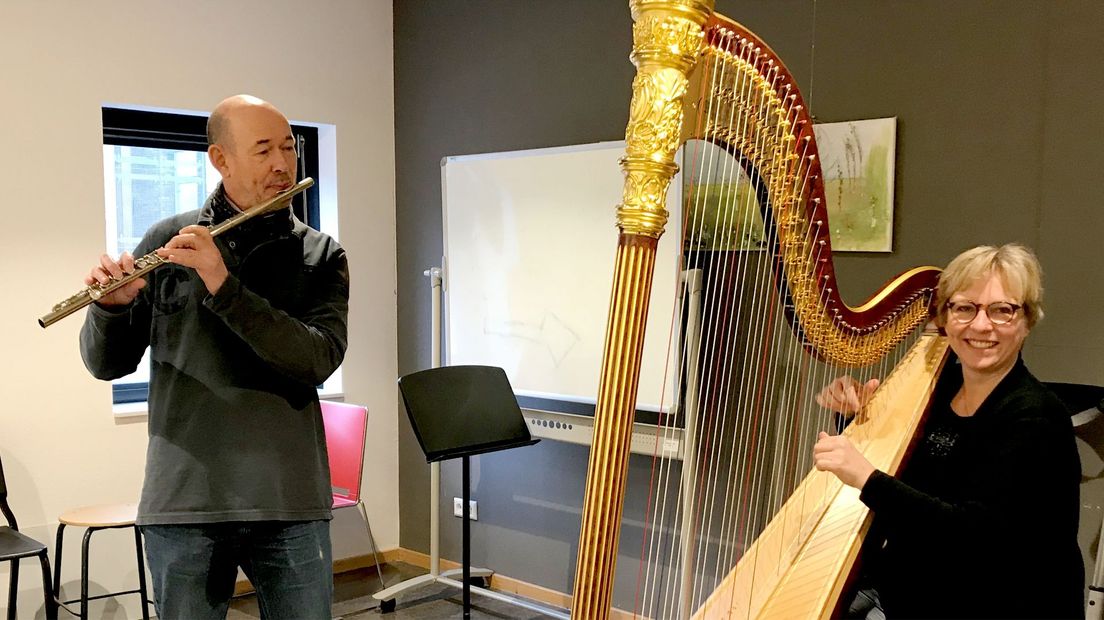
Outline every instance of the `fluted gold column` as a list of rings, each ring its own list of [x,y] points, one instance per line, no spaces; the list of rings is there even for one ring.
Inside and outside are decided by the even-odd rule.
[[[634,23],[632,59],[637,68],[626,134],[626,154],[620,162],[625,179],[622,203],[617,212],[620,233],[595,418],[594,435],[590,454],[571,613],[574,620],[601,620],[609,618],[631,436],[637,394],[641,357],[657,245],[668,216],[664,206],[668,185],[677,169],[673,159],[681,140],[683,102],[689,74],[701,51],[702,27],[712,11],[714,0],[630,0]]]

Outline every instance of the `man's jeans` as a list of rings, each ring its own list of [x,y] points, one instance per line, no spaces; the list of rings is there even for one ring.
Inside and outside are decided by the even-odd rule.
[[[330,619],[333,591],[332,554],[328,521],[285,522],[265,521],[186,525],[155,525],[142,527],[158,617],[164,620],[223,620],[226,615],[240,565],[255,588],[262,619]]]

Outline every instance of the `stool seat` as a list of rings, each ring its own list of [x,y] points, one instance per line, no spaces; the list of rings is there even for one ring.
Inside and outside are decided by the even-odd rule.
[[[59,522],[68,525],[84,527],[110,528],[134,525],[136,520],[137,504],[131,503],[127,504],[110,504],[87,506],[70,510],[60,515]]]

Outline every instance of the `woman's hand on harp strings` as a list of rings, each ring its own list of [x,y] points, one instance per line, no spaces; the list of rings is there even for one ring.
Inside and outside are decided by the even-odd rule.
[[[116,261],[106,254],[101,255],[99,263],[93,267],[89,274],[84,280],[85,286],[102,285],[109,285],[114,281],[122,278],[135,270],[135,260],[129,252],[124,252]],[[96,302],[99,306],[107,307],[128,305],[136,298],[139,292],[146,284],[145,279],[139,278],[100,298]]]
[[[849,416],[857,413],[865,407],[872,397],[880,382],[878,378],[871,379],[865,383],[861,383],[852,377],[844,375],[834,380],[818,393],[815,398],[817,403],[823,407]]]
[[[209,291],[212,295],[216,293],[228,277],[228,272],[220,252],[207,228],[199,225],[191,225],[185,227],[164,246],[156,251],[159,256],[170,262],[195,269]]]
[[[814,459],[814,464],[817,470],[831,472],[845,484],[861,490],[875,469],[871,463],[858,451],[847,437],[840,435],[830,435],[823,431],[818,434],[818,440],[813,449]]]

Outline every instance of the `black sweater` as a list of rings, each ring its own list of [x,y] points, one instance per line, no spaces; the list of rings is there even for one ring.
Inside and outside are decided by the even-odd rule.
[[[961,368],[952,359],[939,381],[926,427],[899,479],[876,470],[862,490],[861,499],[876,515],[863,554],[864,570],[879,591],[887,618],[1060,618],[1083,617],[1083,565],[1077,543],[1080,467],[1069,415],[1059,400],[1030,373],[1020,360],[970,418],[960,418],[950,410],[951,399],[962,384]]]

